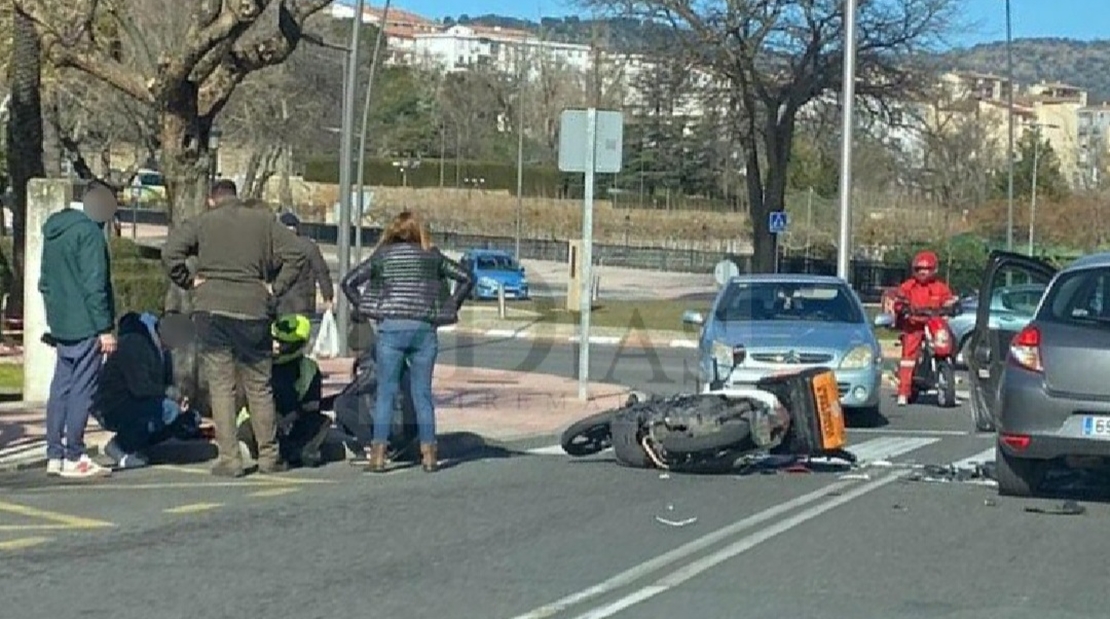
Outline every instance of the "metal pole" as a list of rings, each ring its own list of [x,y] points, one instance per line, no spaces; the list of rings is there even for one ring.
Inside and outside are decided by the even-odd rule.
[[[355,101],[357,86],[360,31],[364,8],[365,0],[358,0],[352,25],[351,40],[345,81],[340,153],[340,197],[339,220],[337,224],[337,247],[340,282],[349,273],[351,265],[350,235],[351,231],[351,178]],[[348,351],[348,334],[350,317],[347,300],[343,294],[337,295],[336,314],[338,337],[338,346],[340,355],[346,355]]]
[[[365,95],[361,121],[358,155],[356,187],[358,187],[356,216],[357,228],[355,239],[355,262],[362,262],[362,224],[365,211],[364,180],[366,144],[374,81],[379,62],[380,50],[387,23],[391,0],[386,0],[383,10],[375,42]]]
[[[1007,251],[1013,251],[1014,231],[1014,175],[1015,171],[1014,150],[1015,133],[1014,128],[1014,80],[1012,46],[1012,33],[1011,4],[1010,0],[1005,0],[1007,74],[1007,90],[1008,112],[1007,116],[1008,130],[1008,142],[1007,155],[1008,159],[1007,204],[1007,228],[1006,245]]]
[[[590,315],[592,307],[591,283],[592,279],[592,239],[595,154],[597,109],[591,107],[587,111],[586,143],[583,215],[583,227],[580,289],[580,314],[578,395],[580,400],[588,400]]]
[[[839,196],[840,222],[838,244],[837,275],[845,280],[849,278],[851,247],[851,214],[850,207],[852,183],[852,152],[854,105],[854,89],[856,50],[856,0],[845,0],[845,33],[843,67],[841,161]]]
[[[517,194],[516,211],[514,256],[516,261],[519,262],[522,230],[523,202],[522,192],[523,184],[523,160],[525,115],[524,110],[524,81],[526,77],[524,54],[522,53],[520,60],[521,64],[518,87],[518,112],[517,169],[516,190]],[[522,52],[525,44],[521,43]]]
[[[1035,133],[1034,152],[1032,167],[1030,218],[1028,229],[1028,256],[1034,255],[1034,232],[1036,209],[1038,177],[1038,173],[1040,134],[1040,126],[1035,124],[1034,129]]]

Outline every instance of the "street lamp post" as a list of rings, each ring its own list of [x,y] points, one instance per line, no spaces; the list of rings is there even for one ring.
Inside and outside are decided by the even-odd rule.
[[[1007,73],[1007,102],[1008,112],[1007,116],[1008,130],[1008,147],[1007,151],[1008,161],[1007,206],[1007,251],[1013,251],[1014,231],[1014,169],[1015,165],[1014,140],[1014,78],[1012,48],[1012,33],[1011,4],[1010,0],[1005,0],[1006,38]]]
[[[341,133],[339,182],[340,188],[340,197],[339,219],[337,223],[337,247],[340,281],[345,278],[351,267],[351,249],[350,245],[351,225],[351,205],[353,138],[355,105],[357,89],[360,32],[364,10],[365,0],[357,0],[352,26],[351,36],[344,83],[344,95]],[[348,348],[348,334],[350,317],[346,295],[337,295],[336,314],[339,355],[346,355]]]
[[[213,184],[218,174],[219,166],[219,150],[220,140],[222,136],[222,130],[216,126],[212,126],[209,130],[208,144],[209,160],[209,185]]]
[[[845,0],[844,18],[845,32],[843,67],[841,146],[841,165],[839,185],[839,199],[840,223],[838,241],[837,275],[845,280],[849,278],[851,247],[851,218],[850,203],[852,184],[852,146],[854,122],[854,92],[856,49],[856,0]]]
[[[1034,143],[1032,167],[1030,218],[1028,228],[1028,255],[1032,256],[1034,253],[1034,242],[1038,181],[1039,154],[1041,138],[1041,127],[1058,128],[1058,125],[1047,123],[1033,123],[1032,126],[1034,130]]]

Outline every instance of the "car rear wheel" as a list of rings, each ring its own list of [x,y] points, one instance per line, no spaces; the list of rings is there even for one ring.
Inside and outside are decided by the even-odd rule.
[[[996,472],[998,484],[998,491],[1001,496],[1024,497],[1030,497],[1036,493],[1044,479],[1049,468],[1050,461],[1022,458],[1007,454],[1000,445],[996,445]]]

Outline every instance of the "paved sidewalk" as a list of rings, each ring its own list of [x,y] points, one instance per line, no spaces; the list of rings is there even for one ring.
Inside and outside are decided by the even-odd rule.
[[[627,395],[627,387],[593,382],[590,388],[590,399],[584,402],[577,399],[577,380],[542,374],[440,365],[436,370],[433,387],[437,402],[437,429],[440,434],[463,432],[472,433],[491,440],[506,441],[557,434],[576,420],[595,412],[619,406]],[[24,409],[13,403],[0,410],[0,470],[22,469],[45,466],[44,414],[42,410]],[[321,360],[321,366],[325,373],[325,393],[334,393],[349,381],[352,359]],[[90,422],[85,439],[91,453],[99,454],[101,447],[111,438],[111,434],[100,429],[94,420]]]

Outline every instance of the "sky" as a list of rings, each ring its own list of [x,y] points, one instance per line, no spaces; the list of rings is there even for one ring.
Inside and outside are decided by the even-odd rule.
[[[1110,3],[1106,0],[1011,0],[1013,34],[1014,38],[1033,37],[1059,37],[1086,40],[1110,38]],[[448,16],[456,17],[461,14],[478,15],[491,13],[535,20],[538,15],[559,16],[582,13],[571,0],[399,0],[392,5],[433,19]],[[1005,40],[1005,0],[957,0],[964,5],[963,14],[974,26],[971,31],[954,38],[955,45]],[[372,3],[381,7],[381,0]]]

